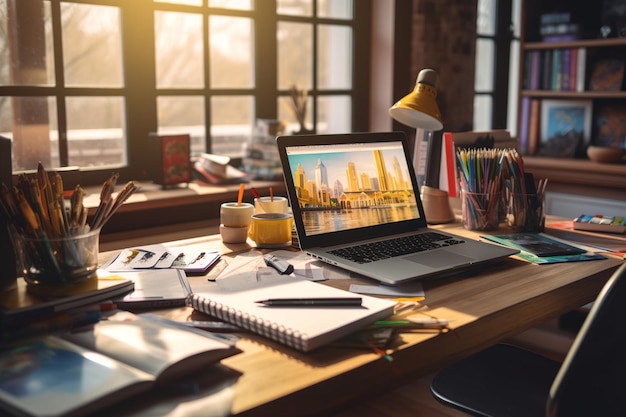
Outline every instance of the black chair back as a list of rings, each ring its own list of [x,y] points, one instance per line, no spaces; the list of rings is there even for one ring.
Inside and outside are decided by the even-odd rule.
[[[626,264],[622,264],[615,272],[602,289],[566,357],[552,385],[547,405],[547,417],[566,416],[626,416]]]

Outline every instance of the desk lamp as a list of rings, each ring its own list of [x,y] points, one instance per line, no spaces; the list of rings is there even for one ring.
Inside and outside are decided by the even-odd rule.
[[[414,90],[394,104],[389,110],[390,117],[408,126],[429,131],[438,131],[443,128],[440,111],[436,102],[438,74],[433,69],[424,69],[419,72]],[[454,215],[451,208],[447,192],[439,189],[427,178],[424,185],[420,188],[422,201],[427,221],[430,224],[448,223],[454,220]],[[428,147],[434,146],[432,136]]]

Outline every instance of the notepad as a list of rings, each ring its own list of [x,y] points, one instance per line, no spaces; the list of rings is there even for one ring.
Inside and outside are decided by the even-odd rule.
[[[192,294],[188,299],[188,305],[195,309],[301,351],[311,351],[362,328],[380,319],[390,316],[396,303],[391,300],[362,295],[362,305],[357,307],[349,306],[326,307],[304,306],[275,308],[256,303],[256,301],[271,298],[296,298],[300,297],[319,298],[342,298],[354,296],[352,293],[323,284],[287,277],[279,277],[269,280],[257,281],[253,279],[229,277],[225,279],[218,280],[201,292]]]

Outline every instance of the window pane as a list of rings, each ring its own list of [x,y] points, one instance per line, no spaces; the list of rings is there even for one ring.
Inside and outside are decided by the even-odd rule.
[[[158,88],[193,87],[199,88],[204,87],[203,42],[202,15],[186,13],[156,11],[155,16],[155,35],[156,75]]]
[[[36,169],[39,162],[49,169],[59,167],[58,136],[56,118],[56,109],[54,97],[0,97],[0,135],[12,139],[12,166],[14,172]]]
[[[158,134],[190,134],[191,138],[191,155],[196,156],[201,153],[206,151],[205,116],[205,110],[204,97],[198,96],[161,96],[157,98]]]
[[[254,101],[252,96],[217,96],[211,98],[211,129],[212,151],[215,154],[225,155],[233,157],[243,157],[243,147],[250,137],[254,120]]]
[[[496,0],[478,0],[477,25],[477,33],[480,35],[491,36],[495,35],[496,6]]]
[[[50,17],[50,3],[42,1],[14,2],[0,1],[0,85],[53,85],[54,79],[53,50]],[[8,20],[9,11],[13,15],[17,13],[28,16],[27,24],[21,24],[14,19]],[[12,44],[17,46],[12,51],[9,39],[14,39]]]
[[[249,88],[254,86],[254,76],[253,23],[251,19],[245,18],[222,16],[210,16],[209,24],[211,88]]]
[[[488,130],[492,128],[491,119],[492,109],[493,105],[492,101],[492,97],[488,95],[475,95],[474,100],[474,125],[473,130]]]
[[[123,86],[120,16],[120,10],[116,7],[87,5],[74,3],[61,3],[61,12],[63,47],[63,56],[65,72],[65,81],[67,86],[100,86],[119,87]]]
[[[520,36],[521,22],[521,0],[513,0],[512,5],[512,12],[513,32],[513,36],[517,38],[521,37]]]
[[[253,0],[209,0],[209,6],[211,7],[232,9],[247,10],[253,10]]]
[[[519,46],[520,48],[519,41],[511,41],[509,76],[509,93],[507,111],[508,109],[507,123],[507,127],[513,137],[517,137],[517,118],[518,100],[517,93],[518,95],[519,69]]]
[[[68,97],[66,100],[67,114],[69,165],[90,166],[124,165],[127,161],[124,134],[124,101],[122,97]]]
[[[348,27],[335,25],[320,25],[318,29],[319,36],[318,45],[318,89],[348,89],[352,87],[352,29]]]
[[[298,88],[312,89],[312,70],[313,66],[312,57],[312,40],[313,26],[309,24],[283,22],[279,22],[277,35],[278,51],[278,89],[288,89],[295,84]]]
[[[312,0],[277,0],[277,13],[287,15],[308,16],[312,16],[313,8]]]
[[[494,71],[494,42],[489,39],[477,39],[476,52],[475,91],[493,91]]]
[[[347,133],[352,131],[351,116],[351,98],[348,96],[323,96],[318,98],[318,112],[317,133]]]
[[[292,133],[301,131],[302,129],[295,115],[292,98],[283,96],[278,98],[278,118],[286,123],[286,133]],[[304,130],[310,130],[313,128],[312,115],[314,110],[313,107],[314,103],[311,97],[308,97],[307,102],[307,111],[305,119],[305,123]]]
[[[318,0],[318,16],[321,17],[341,19],[352,19],[353,15],[353,4],[352,0]]]

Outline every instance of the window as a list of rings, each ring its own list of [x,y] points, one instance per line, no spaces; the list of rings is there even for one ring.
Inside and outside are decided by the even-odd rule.
[[[362,100],[367,84],[369,70],[355,71],[359,64],[367,61],[369,38],[369,2],[340,0],[0,0],[0,134],[13,140],[13,169],[15,173],[35,169],[40,160],[48,169],[63,169],[69,177],[75,167],[80,168],[80,184],[98,183],[114,169],[129,178],[145,180],[150,133],[189,133],[192,138],[192,154],[211,152],[239,158],[258,118],[286,120],[288,131],[304,129],[325,133],[338,133],[367,129],[367,102]],[[290,89],[294,86],[307,93],[307,116],[304,126],[299,125],[291,108]]]
[[[489,0],[479,0],[477,12],[477,31],[474,109],[474,130],[503,129],[508,129],[512,135],[516,136],[517,104],[516,97],[518,86],[519,48],[520,8],[520,0],[507,0],[503,1]]]

